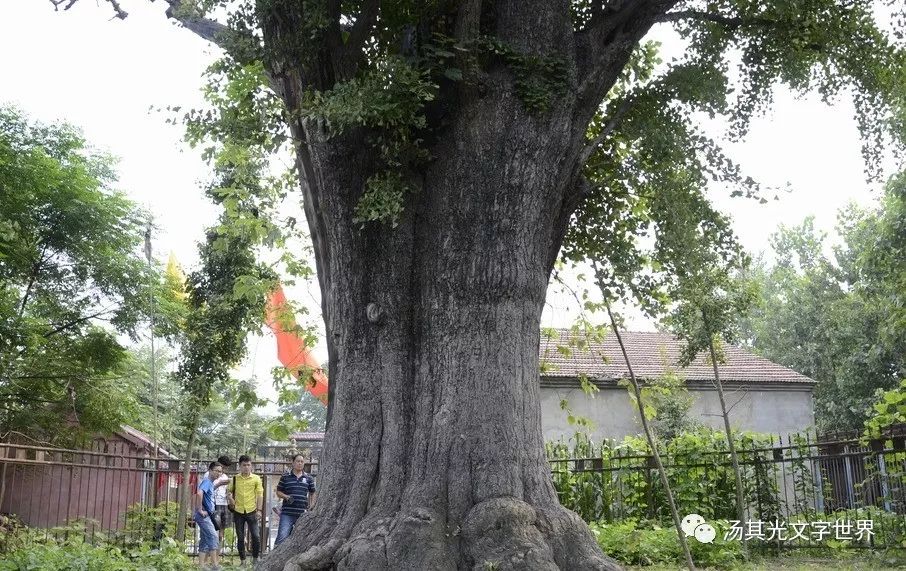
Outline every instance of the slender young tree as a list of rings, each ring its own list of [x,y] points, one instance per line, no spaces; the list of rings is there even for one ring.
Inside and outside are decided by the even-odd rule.
[[[257,262],[249,240],[236,235],[226,236],[213,229],[208,232],[207,241],[201,248],[202,268],[190,274],[188,287],[190,308],[186,321],[185,337],[181,348],[179,365],[175,374],[182,383],[185,400],[184,426],[186,435],[186,444],[182,494],[180,498],[180,515],[178,522],[177,537],[182,538],[190,491],[189,474],[200,420],[210,400],[213,387],[229,382],[231,369],[240,363],[246,352],[246,338],[249,332],[258,330],[263,319],[266,288],[273,285],[274,275]],[[237,285],[240,281],[254,279],[261,284],[258,292],[237,293]]]
[[[746,508],[744,494],[744,489],[741,466],[737,452],[735,440],[730,421],[730,410],[727,406],[722,382],[720,377],[718,364],[719,358],[715,346],[714,335],[712,335],[708,344],[708,349],[715,380],[714,384],[717,390],[721,409],[721,413],[727,440],[732,465],[734,473],[736,492],[735,496],[737,517],[740,522],[745,521]]]
[[[228,128],[291,138],[321,289],[331,375],[328,423],[317,507],[265,561],[264,569],[613,569],[578,516],[559,506],[544,456],[540,418],[537,351],[547,282],[568,230],[629,236],[643,234],[639,212],[667,222],[675,215],[695,216],[674,208],[671,192],[660,189],[661,165],[699,163],[698,179],[716,178],[743,195],[754,190],[735,165],[695,129],[695,111],[724,115],[740,135],[750,117],[764,109],[777,82],[830,99],[844,90],[853,93],[868,153],[885,136],[887,120],[902,94],[902,53],[875,21],[871,1],[815,0],[807,3],[673,0],[502,0],[492,1],[335,0],[167,1],[169,16],[226,50],[220,70],[225,75],[260,69],[242,88],[225,94],[237,104]],[[656,24],[675,27],[687,44],[681,57],[658,70],[653,46],[638,43]],[[603,244],[614,267],[633,266],[631,240]],[[110,1],[119,16],[124,0]],[[730,90],[730,68],[739,84]]]
[[[224,208],[218,225],[210,228],[200,249],[201,267],[189,275],[187,280],[188,306],[181,346],[179,364],[175,374],[182,384],[185,401],[184,425],[186,436],[185,462],[177,534],[178,539],[182,537],[189,498],[189,473],[200,420],[210,402],[213,388],[229,385],[231,369],[238,365],[247,352],[246,340],[249,333],[260,329],[264,319],[266,294],[275,286],[276,275],[271,269],[257,261],[255,249],[259,242],[260,227],[256,222],[255,203],[241,200],[237,196],[256,196],[260,190],[260,164],[234,147],[217,153],[217,176],[207,193]]]
[[[608,316],[613,331],[617,339],[628,371],[633,392],[645,436],[650,448],[662,485],[663,485],[679,542],[686,560],[687,568],[694,571],[696,569],[681,522],[681,517],[677,509],[668,477],[659,453],[657,439],[650,427],[645,408],[641,386],[635,375],[633,367],[623,342],[619,324],[613,313],[609,302],[605,302]]]
[[[581,296],[570,286],[562,281],[559,272],[555,272],[554,279],[573,296],[581,309],[581,317],[573,329],[586,332],[585,338],[579,342],[570,342],[584,348],[590,345],[592,331],[595,336],[600,335],[600,328],[591,325],[585,311],[596,312],[602,310],[606,313],[611,329],[616,338],[627,368],[632,396],[638,410],[640,422],[668,501],[668,505],[682,551],[689,569],[695,569],[694,561],[681,525],[681,517],[677,509],[670,483],[659,452],[658,439],[650,424],[648,409],[641,384],[635,375],[634,368],[625,347],[620,329],[621,322],[612,310],[611,299],[616,286],[620,284],[617,277],[601,269],[596,261],[592,261],[591,266],[594,273],[594,279],[603,299],[600,303],[590,301],[589,291],[583,290]],[[663,308],[654,299],[658,290],[639,290],[635,293],[648,296],[639,300],[649,311]],[[569,351],[573,350],[568,346],[558,346],[558,350]],[[585,426],[590,420],[580,418],[578,423]],[[584,392],[589,393],[585,388],[587,380],[581,379]]]
[[[721,259],[697,247],[698,243],[691,241],[690,246],[686,253],[688,263],[679,268],[679,275],[671,296],[677,301],[668,319],[668,323],[675,334],[686,342],[681,355],[681,364],[688,365],[702,352],[707,352],[714,375],[714,385],[717,390],[721,413],[736,484],[736,514],[739,521],[744,521],[746,509],[741,469],[723,385],[719,372],[719,363],[723,361],[723,355],[717,344],[721,338],[728,343],[736,341],[740,318],[750,310],[755,298],[755,293],[750,283],[733,274],[733,270],[737,263],[747,264],[748,260],[743,256],[739,259]]]

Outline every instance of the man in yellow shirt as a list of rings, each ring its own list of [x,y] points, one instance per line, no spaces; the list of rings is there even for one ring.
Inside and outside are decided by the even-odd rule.
[[[227,487],[228,505],[232,507],[237,539],[237,546],[241,562],[245,564],[245,533],[247,524],[251,537],[253,562],[257,561],[261,546],[258,518],[261,513],[263,502],[263,486],[260,476],[252,474],[252,465],[250,457],[242,454],[239,459],[240,472],[233,479]]]

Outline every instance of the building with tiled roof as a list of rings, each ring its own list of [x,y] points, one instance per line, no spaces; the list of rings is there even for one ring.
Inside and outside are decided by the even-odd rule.
[[[636,409],[629,397],[624,381],[629,379],[627,367],[615,335],[609,334],[600,341],[577,335],[567,330],[557,330],[542,337],[540,347],[542,421],[546,440],[566,439],[577,430],[567,422],[567,414],[560,405],[565,399],[572,414],[589,418],[593,422],[592,435],[597,438],[617,438],[642,432]],[[814,380],[757,355],[742,347],[725,345],[722,349],[725,361],[718,364],[732,423],[738,429],[783,434],[809,429],[814,423],[813,398]],[[671,373],[683,380],[693,399],[691,414],[704,424],[716,427],[722,426],[719,402],[714,382],[714,372],[707,354],[699,355],[689,366],[681,367],[679,363],[683,342],[664,332],[623,332],[622,337],[636,377],[643,382]],[[583,376],[599,388],[592,399],[581,390],[579,378]]]

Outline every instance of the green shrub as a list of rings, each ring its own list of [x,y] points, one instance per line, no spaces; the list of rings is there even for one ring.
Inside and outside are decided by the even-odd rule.
[[[605,441],[597,445],[578,432],[569,442],[556,442],[547,444],[548,457],[552,460],[553,481],[562,505],[576,512],[586,521],[656,520],[666,526],[672,521],[663,487],[656,469],[650,459],[650,449],[645,439],[631,436],[618,443]],[[661,453],[677,506],[681,514],[697,513],[709,520],[735,519],[735,482],[724,431],[703,429],[678,434],[663,446]],[[773,443],[768,436],[737,432],[735,438],[741,461],[745,497],[754,517],[767,521],[777,516],[780,504],[776,470],[770,450],[753,452],[757,448],[770,448]],[[805,462],[795,466],[802,482],[810,481],[811,475]],[[584,458],[580,466],[556,460]]]
[[[591,529],[604,553],[623,564],[643,566],[665,564],[684,564],[684,558],[675,529],[644,522],[626,521],[615,524],[590,524]],[[719,533],[712,544],[702,544],[693,538],[689,538],[689,546],[696,564],[705,567],[713,567],[725,569],[744,559],[741,542],[735,541],[725,541],[723,537],[728,525],[725,521],[710,522]]]
[[[9,548],[0,557],[0,571],[178,571],[194,569],[189,559],[180,549],[176,541],[167,537],[154,544],[138,541],[122,543],[120,534],[109,535],[107,531],[100,529],[98,521],[87,519],[80,519],[63,526],[46,529],[38,529],[17,525],[15,542],[6,542]]]
[[[0,514],[0,554],[11,551],[23,546],[26,542],[28,535],[28,528],[14,515]]]
[[[180,551],[175,541],[168,539],[161,543],[160,548],[154,549],[147,545],[126,551],[106,544],[92,545],[80,537],[71,540],[37,542],[10,552],[0,558],[0,571],[180,571],[194,569],[188,557]]]
[[[162,537],[175,537],[179,507],[177,502],[166,502],[152,508],[139,503],[129,507],[125,516],[125,524],[122,533],[127,541],[137,543],[151,542]]]
[[[621,563],[628,565],[683,565],[684,559],[676,533],[672,526],[661,526],[654,522],[628,520],[618,523],[591,523],[590,527],[603,551]],[[874,525],[875,543],[879,545],[906,547],[906,517],[876,508],[861,508],[824,514],[811,513],[804,516],[791,516],[784,521],[788,525],[793,522],[851,520],[872,520]],[[687,538],[696,564],[703,567],[730,568],[744,559],[743,544],[738,540],[723,540],[730,527],[729,522],[724,520],[707,521],[716,528],[717,536],[712,544],[703,544],[693,538]],[[863,549],[853,542],[836,540],[831,535],[819,544],[811,543],[807,551],[810,557],[817,557],[825,559],[863,559],[871,553],[875,556],[884,555],[903,564],[903,555],[895,549],[883,552]],[[776,553],[774,543],[751,540],[746,543],[753,553]]]
[[[833,523],[838,520],[847,520],[851,523],[861,520],[871,520],[873,525],[871,545],[898,548],[906,548],[906,515],[889,512],[877,507],[867,507],[824,513],[811,513],[792,515],[786,519],[786,523],[824,521]],[[820,553],[826,549],[825,555],[833,555],[840,552],[862,552],[864,545],[859,546],[857,541],[837,540],[831,535],[819,544],[812,542],[814,553]]]
[[[549,443],[547,447],[548,458],[553,460],[575,458],[601,458],[600,467],[606,471],[572,472],[566,463],[552,462],[553,481],[561,504],[579,514],[586,522],[602,520],[614,521],[613,509],[616,499],[613,494],[612,473],[607,470],[613,467],[611,460],[613,452],[606,440],[597,448],[584,433],[576,433],[575,438],[570,440],[569,444],[563,442]]]

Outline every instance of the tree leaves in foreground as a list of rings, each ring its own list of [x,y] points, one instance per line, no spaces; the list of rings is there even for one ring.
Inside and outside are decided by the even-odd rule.
[[[0,108],[0,404],[0,435],[15,429],[49,441],[74,435],[73,425],[84,431],[113,430],[136,410],[135,396],[122,389],[127,355],[116,334],[135,336],[137,327],[145,314],[149,274],[139,252],[144,228],[144,215],[135,204],[115,189],[114,159],[93,150],[76,129],[67,125],[43,125],[30,121],[14,108]]]

